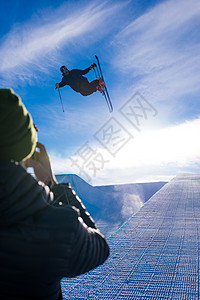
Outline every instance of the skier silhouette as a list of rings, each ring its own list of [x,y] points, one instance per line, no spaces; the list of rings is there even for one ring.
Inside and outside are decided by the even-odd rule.
[[[68,70],[66,66],[61,66],[60,70],[63,76],[62,80],[60,83],[56,83],[56,88],[60,88],[65,86],[68,85],[76,92],[80,93],[81,95],[86,96],[90,95],[98,90],[99,90],[102,94],[105,87],[104,81],[100,78],[92,81],[93,82],[89,82],[87,78],[83,76],[96,67],[95,63],[92,64],[92,65],[84,70],[75,69],[69,70]]]

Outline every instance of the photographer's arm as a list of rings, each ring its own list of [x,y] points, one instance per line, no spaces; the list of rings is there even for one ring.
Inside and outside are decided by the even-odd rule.
[[[35,175],[38,180],[41,181],[50,187],[51,187],[55,184],[59,184],[58,183],[53,173],[51,166],[50,160],[48,154],[44,145],[38,142],[37,144],[37,148],[41,151],[36,151],[36,160],[31,158],[26,161],[25,164],[26,167],[32,167],[34,170]]]
[[[71,188],[70,184],[58,184],[58,183],[53,173],[51,166],[50,160],[48,154],[44,145],[40,143],[37,143],[37,147],[40,151],[36,153],[36,160],[29,159],[25,162],[27,167],[33,167],[35,175],[39,181],[41,181],[50,187],[50,188],[54,194],[54,198],[57,203],[61,203],[70,205],[75,207],[79,209],[80,215],[84,222],[87,226],[93,228],[97,228],[95,223],[83,204],[76,194]]]

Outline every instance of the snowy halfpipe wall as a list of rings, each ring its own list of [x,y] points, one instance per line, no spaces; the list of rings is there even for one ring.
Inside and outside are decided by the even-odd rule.
[[[111,255],[104,265],[86,274],[73,279],[63,279],[62,284],[62,288],[64,299],[148,299],[199,299],[199,249],[200,245],[199,241],[200,227],[200,174],[182,174],[172,180],[159,191],[134,215],[108,239],[111,251]]]

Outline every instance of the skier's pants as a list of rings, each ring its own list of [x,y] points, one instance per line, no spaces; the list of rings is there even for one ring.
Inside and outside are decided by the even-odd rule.
[[[85,79],[82,83],[81,81],[80,89],[80,93],[84,96],[90,95],[91,94],[97,91],[97,87],[99,84],[99,80],[94,80],[91,82],[89,82],[85,77],[86,81]]]

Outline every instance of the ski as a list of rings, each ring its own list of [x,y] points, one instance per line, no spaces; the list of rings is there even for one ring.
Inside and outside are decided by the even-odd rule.
[[[107,89],[106,84],[105,84],[105,88],[102,94],[104,95],[102,96],[104,96],[108,106],[109,110],[109,112],[113,112],[113,108],[112,103],[110,99],[110,97]],[[101,67],[99,60],[99,58],[95,55],[96,60],[97,62],[97,66],[99,66],[95,68],[97,68],[97,72],[96,77],[102,78],[103,82],[104,80],[104,84],[105,82],[103,75]]]

